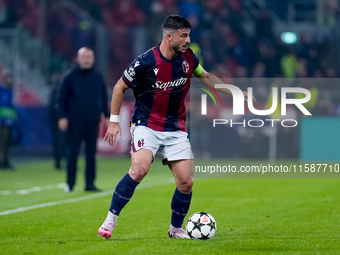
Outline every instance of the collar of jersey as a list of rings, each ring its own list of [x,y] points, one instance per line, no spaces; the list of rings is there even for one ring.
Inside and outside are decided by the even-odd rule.
[[[170,60],[164,57],[162,53],[159,48],[160,42],[157,46],[157,50],[159,51],[160,55],[160,56],[162,59],[163,60],[170,63],[173,62],[177,61],[181,58],[181,54],[180,53],[177,57]]]

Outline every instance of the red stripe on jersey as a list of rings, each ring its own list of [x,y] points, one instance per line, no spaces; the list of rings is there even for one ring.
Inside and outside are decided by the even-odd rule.
[[[152,129],[156,131],[164,131],[164,126],[166,122],[167,118],[167,113],[169,102],[169,98],[171,87],[165,90],[161,89],[156,89],[154,93],[153,104],[149,117],[147,126]],[[156,62],[156,66],[153,71],[155,72],[156,76],[156,81],[164,83],[172,81],[172,64],[162,60],[160,54],[158,46],[154,51],[155,58]]]
[[[190,68],[188,73],[186,77],[188,78],[184,86],[184,90],[182,95],[182,99],[180,103],[179,110],[178,124],[180,131],[182,131],[186,132],[186,113],[185,102],[186,96],[190,88],[191,79],[194,66],[194,60],[192,54],[193,54],[191,51],[187,50],[185,54],[182,55],[183,59],[187,62],[188,62]]]

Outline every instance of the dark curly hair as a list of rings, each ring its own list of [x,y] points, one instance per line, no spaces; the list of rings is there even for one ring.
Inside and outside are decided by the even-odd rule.
[[[163,32],[166,29],[174,30],[185,29],[191,29],[191,25],[188,20],[178,15],[169,15],[164,21],[162,25]]]

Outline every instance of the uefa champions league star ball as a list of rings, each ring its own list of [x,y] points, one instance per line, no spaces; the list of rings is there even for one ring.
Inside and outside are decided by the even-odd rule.
[[[186,226],[186,230],[191,239],[201,239],[205,240],[210,239],[214,236],[217,228],[215,219],[209,214],[204,212],[197,212],[190,216],[190,218],[189,218]]]

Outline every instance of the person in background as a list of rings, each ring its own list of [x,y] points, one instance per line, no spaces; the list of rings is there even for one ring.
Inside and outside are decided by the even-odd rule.
[[[103,77],[99,72],[95,71],[93,67],[95,59],[93,51],[87,47],[83,47],[78,50],[76,61],[76,65],[66,73],[61,83],[58,99],[58,107],[59,117],[58,126],[62,132],[66,132],[68,144],[67,169],[67,184],[64,192],[72,192],[76,181],[77,160],[82,141],[86,142],[85,143],[86,165],[85,174],[86,183],[85,187],[85,191],[100,191],[94,184],[96,173],[96,164],[95,160],[98,126],[102,113],[106,118],[107,126],[109,122],[109,113],[106,86]]]
[[[6,169],[11,170],[15,168],[10,162],[9,157],[11,144],[12,134],[12,128],[17,120],[18,116],[13,104],[13,92],[14,76],[11,72],[4,75],[3,82],[0,86],[0,169]]]

